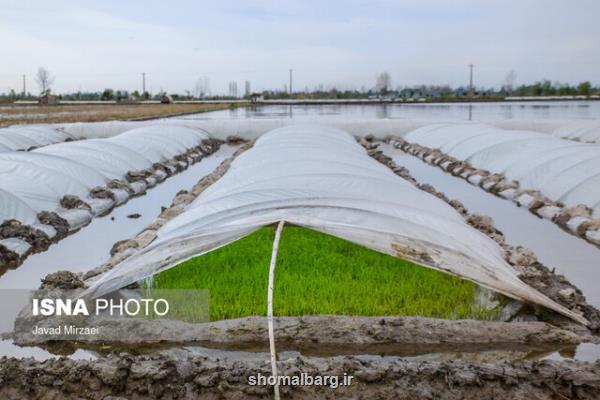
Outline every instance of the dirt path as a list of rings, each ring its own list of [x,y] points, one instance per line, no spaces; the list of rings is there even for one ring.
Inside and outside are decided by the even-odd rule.
[[[115,120],[144,120],[221,110],[229,108],[232,104],[224,103],[216,104],[120,104],[50,105],[4,106],[0,108],[0,127],[22,124],[35,124],[58,123],[114,121]]]

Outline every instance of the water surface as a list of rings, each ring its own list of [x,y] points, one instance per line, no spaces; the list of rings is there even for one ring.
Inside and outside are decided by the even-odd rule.
[[[526,102],[449,103],[413,104],[386,104],[342,105],[262,105],[190,115],[176,118],[201,120],[206,119],[218,119],[291,118],[298,119],[319,117],[334,118],[362,118],[366,119],[377,118],[434,120],[463,120],[486,121],[511,120],[557,120],[600,119],[600,101],[528,101]]]

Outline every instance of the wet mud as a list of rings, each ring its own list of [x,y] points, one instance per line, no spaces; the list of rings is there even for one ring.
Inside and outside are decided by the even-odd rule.
[[[347,386],[279,386],[283,399],[340,398],[446,399],[451,400],[504,398],[509,399],[597,399],[600,395],[600,364],[545,361],[516,363],[484,363],[468,361],[419,362],[405,360],[369,360],[348,356],[324,358],[298,356],[279,360],[279,374],[285,376],[298,376],[303,373],[312,376],[327,375],[341,377],[352,374],[351,384]],[[254,386],[249,384],[249,376],[270,376],[269,360],[252,358],[238,359],[191,355],[183,351],[166,351],[155,355],[119,355],[92,361],[61,359],[40,362],[30,359],[5,359],[0,364],[0,397],[7,399],[131,399],[228,399],[273,398],[272,386]]]

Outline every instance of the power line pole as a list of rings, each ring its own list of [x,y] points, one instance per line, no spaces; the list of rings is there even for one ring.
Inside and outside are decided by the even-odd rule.
[[[469,88],[469,95],[472,97],[474,93],[473,82],[473,69],[474,65],[473,64],[469,64],[470,73]]]
[[[26,75],[24,74],[22,75],[23,83],[23,97],[25,97],[27,92],[26,91]]]
[[[146,92],[146,74],[144,71],[142,74],[142,87],[143,85],[142,92],[142,97]]]
[[[293,92],[292,91],[292,85],[293,75],[293,71],[291,68],[289,71],[290,76],[289,77],[289,92],[291,98]]]

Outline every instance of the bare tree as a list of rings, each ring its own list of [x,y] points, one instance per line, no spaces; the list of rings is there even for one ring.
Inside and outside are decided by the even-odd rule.
[[[194,91],[197,98],[203,98],[210,94],[210,84],[209,80],[206,75],[197,80]]]
[[[42,95],[51,90],[50,86],[54,83],[54,78],[49,71],[44,68],[40,67],[39,66],[35,79],[39,87]]]
[[[245,96],[248,97],[251,95],[251,85],[250,81],[246,80],[245,83]]]
[[[515,83],[516,81],[517,75],[515,70],[511,70],[506,74],[505,78],[503,88],[509,94],[513,92]]]
[[[387,94],[391,88],[392,84],[391,77],[389,73],[387,72],[382,72],[376,76],[376,83],[375,88],[377,92],[383,94]]]

